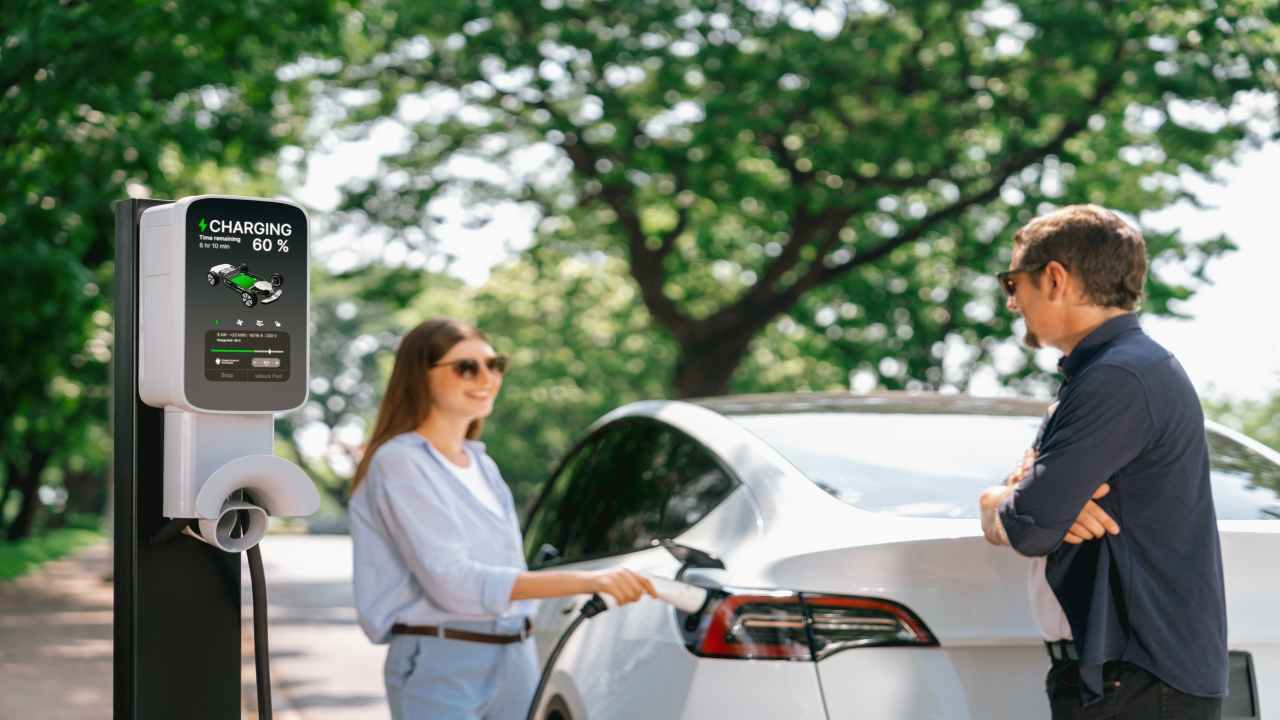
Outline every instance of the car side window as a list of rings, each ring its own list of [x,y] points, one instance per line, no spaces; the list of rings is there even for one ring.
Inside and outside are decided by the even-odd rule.
[[[544,520],[541,516],[551,508],[547,501],[539,507],[526,536],[526,551],[533,558],[545,542],[557,547],[560,563],[623,553],[645,548],[653,539],[676,536],[700,520],[734,489],[736,483],[706,448],[684,433],[649,418],[627,418],[608,426],[575,454],[551,483],[546,500],[555,498],[560,509],[558,521]]]
[[[525,557],[530,567],[534,568],[550,564],[572,561],[564,555],[569,529],[578,522],[579,514],[587,509],[582,499],[585,471],[590,464],[598,438],[594,437],[576,448],[551,479],[530,514],[524,534]]]
[[[694,525],[719,504],[736,486],[736,482],[726,473],[708,450],[688,436],[679,436],[679,440],[673,444],[670,454],[664,459],[664,470],[672,480],[667,486],[669,493],[661,506],[661,511],[655,522],[646,527],[647,535],[638,541],[646,546],[654,539],[675,537]]]

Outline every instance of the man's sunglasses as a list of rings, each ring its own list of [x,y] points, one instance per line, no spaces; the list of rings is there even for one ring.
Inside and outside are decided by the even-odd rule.
[[[1012,298],[1015,294],[1017,288],[1013,276],[1022,273],[1037,273],[1047,268],[1048,262],[1033,267],[1002,271],[995,275],[1007,296]]]
[[[480,360],[468,358],[432,365],[431,368],[452,366],[457,376],[464,379],[473,379],[479,375],[481,362],[492,374],[503,375],[507,369],[508,363],[507,356],[499,354]]]

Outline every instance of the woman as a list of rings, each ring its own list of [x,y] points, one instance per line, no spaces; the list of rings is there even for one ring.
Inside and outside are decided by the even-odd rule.
[[[385,681],[392,718],[512,719],[525,717],[538,679],[535,650],[527,631],[538,599],[603,591],[624,605],[654,591],[647,578],[628,570],[592,572],[527,571],[513,496],[478,438],[500,388],[506,364],[477,329],[454,319],[436,318],[416,326],[402,340],[371,439],[355,474],[350,507],[354,553],[355,598],[360,625],[373,643],[390,643],[385,666]]]

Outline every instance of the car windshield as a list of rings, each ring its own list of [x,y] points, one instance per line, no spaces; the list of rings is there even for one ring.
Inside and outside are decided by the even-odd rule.
[[[947,518],[977,518],[977,495],[985,488],[1000,483],[1017,465],[1025,450],[1031,446],[1040,422],[1039,417],[948,414],[824,413],[734,415],[729,417],[765,441],[826,492],[860,509],[903,516]],[[1215,504],[1219,519],[1280,519],[1280,465],[1221,434],[1210,433]]]

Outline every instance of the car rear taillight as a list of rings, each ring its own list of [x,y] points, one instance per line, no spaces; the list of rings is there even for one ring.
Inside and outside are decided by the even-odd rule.
[[[790,593],[728,595],[716,605],[694,650],[696,654],[711,657],[809,660],[812,653],[807,634],[804,610],[798,595]]]
[[[696,631],[688,635],[690,650],[699,656],[740,659],[780,659],[815,662],[847,648],[871,646],[933,646],[939,643],[921,620],[905,606],[891,601],[873,598],[784,592],[736,591],[725,589],[719,598],[710,602]]]
[[[802,598],[811,621],[814,660],[819,660],[846,648],[868,646],[933,646],[938,644],[936,639],[920,619],[903,605],[890,601],[872,598],[804,594]]]

